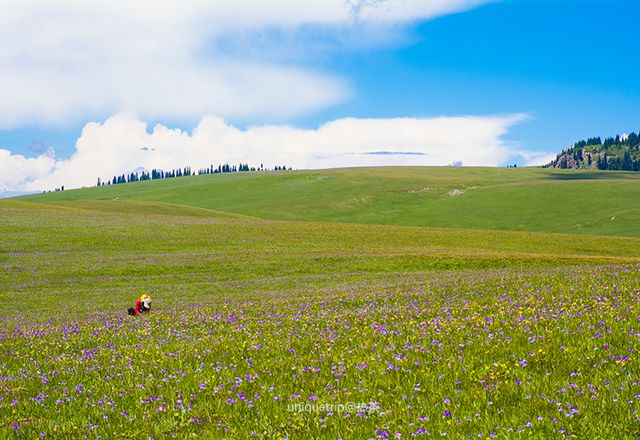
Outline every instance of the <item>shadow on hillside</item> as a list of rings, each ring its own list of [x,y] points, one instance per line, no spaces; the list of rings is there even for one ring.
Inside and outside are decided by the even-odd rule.
[[[627,179],[636,177],[632,172],[616,172],[594,171],[579,171],[575,172],[570,172],[562,173],[558,172],[549,174],[547,178],[553,180],[590,180],[613,179]],[[638,173],[638,177],[640,177],[640,173]]]

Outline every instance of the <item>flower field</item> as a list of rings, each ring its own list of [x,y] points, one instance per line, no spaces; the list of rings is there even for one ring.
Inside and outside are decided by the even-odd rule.
[[[0,417],[8,424],[2,428],[24,438],[49,437],[169,437],[184,438],[187,434],[239,438],[394,438],[418,436],[526,437],[633,438],[640,427],[640,377],[637,358],[640,334],[637,310],[640,297],[638,267],[611,267],[579,273],[526,276],[514,274],[468,275],[455,279],[448,276],[415,289],[380,289],[367,284],[344,291],[326,291],[317,296],[275,295],[261,301],[226,301],[220,305],[161,310],[143,319],[106,315],[63,323],[47,322],[4,330],[0,336],[2,345]],[[314,410],[325,403],[327,411]]]
[[[598,265],[588,256],[553,254],[540,236],[540,254],[517,252],[520,236],[504,239],[504,259],[466,237],[469,253],[453,252],[463,233],[416,242],[415,230],[368,229],[368,244],[350,243],[334,249],[341,236],[356,237],[360,230],[328,227],[322,236],[313,236],[316,226],[266,224],[236,219],[145,216],[146,229],[139,225],[140,215],[53,210],[35,219],[30,207],[8,206],[0,222],[3,238],[0,338],[0,438],[301,438],[353,439],[382,438],[636,438],[640,432],[640,314],[640,264],[631,261],[625,244],[603,239],[603,251],[624,256]],[[143,287],[155,297],[151,315],[134,319],[123,312]],[[203,253],[203,249],[218,249],[218,254]],[[459,267],[438,267],[444,261]]]

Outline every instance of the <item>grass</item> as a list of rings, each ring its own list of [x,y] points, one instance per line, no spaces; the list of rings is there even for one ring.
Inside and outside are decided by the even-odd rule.
[[[640,239],[515,232],[439,229],[397,226],[268,221],[193,208],[187,209],[170,205],[120,201],[87,201],[55,206],[17,201],[1,201],[0,229],[3,237],[3,251],[0,258],[4,271],[2,287],[2,307],[9,313],[25,301],[24,294],[48,299],[44,302],[58,308],[65,297],[89,297],[107,309],[130,300],[131,291],[148,290],[167,291],[167,296],[178,298],[183,290],[193,295],[206,294],[212,283],[254,283],[266,279],[350,276],[411,273],[434,270],[545,267],[582,264],[634,263],[639,261]],[[85,308],[81,301],[73,307]]]
[[[409,224],[426,205],[407,206],[406,224],[358,224],[358,216],[374,218],[385,203],[372,169],[293,173],[209,176],[90,189],[0,201],[0,393],[0,438],[329,438],[489,437],[508,438],[637,438],[640,421],[640,369],[637,358],[640,291],[640,237],[615,235],[612,227],[600,229],[598,235],[491,229],[452,228],[463,219],[451,218],[446,227],[423,227]],[[427,197],[432,206],[450,206],[481,187],[498,199],[512,188],[540,210],[536,186],[593,184],[611,197],[636,178],[623,173],[608,173],[571,179],[542,170],[469,170],[464,179],[479,186],[458,196]],[[386,169],[389,193],[414,186],[419,175],[432,173],[445,192],[460,187],[458,169]],[[370,211],[349,205],[336,217],[347,183],[371,195]],[[153,294],[153,313],[139,318],[126,317],[125,311],[141,293]],[[294,206],[273,195],[271,203],[290,206],[283,212],[258,200],[263,187],[292,194]],[[596,200],[580,216],[596,216],[598,207],[609,202]],[[301,194],[317,194],[318,212]],[[570,221],[556,213],[556,229]],[[521,213],[506,210],[504,216],[518,217]],[[532,188],[518,182],[524,175]],[[314,188],[328,180],[334,186]]]
[[[1,335],[7,355],[1,364],[5,400],[0,408],[6,436],[69,438],[89,437],[130,438],[382,438],[444,435],[455,438],[484,436],[550,438],[635,438],[638,426],[637,331],[629,332],[637,322],[632,308],[639,302],[637,269],[619,267],[615,269],[559,272],[437,274],[421,281],[419,288],[366,282],[319,291],[280,292],[255,300],[233,300],[163,309],[139,320],[103,313],[88,319],[44,322],[12,328]]]
[[[260,173],[246,173],[200,176],[85,189],[24,197],[27,201],[56,202],[86,200],[136,200],[177,204],[257,217],[265,219],[398,225],[436,227],[552,232],[594,235],[640,236],[640,174],[629,172],[600,172],[528,168],[516,169],[436,167],[389,167]]]

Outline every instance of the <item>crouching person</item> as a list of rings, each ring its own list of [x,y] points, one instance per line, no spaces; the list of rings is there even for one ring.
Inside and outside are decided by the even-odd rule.
[[[148,294],[143,294],[136,302],[134,307],[130,307],[128,310],[128,314],[132,316],[136,315],[140,315],[143,313],[148,313],[151,309],[151,298]]]

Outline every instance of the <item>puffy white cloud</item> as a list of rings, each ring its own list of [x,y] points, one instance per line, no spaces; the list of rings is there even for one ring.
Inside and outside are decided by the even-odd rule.
[[[519,151],[518,154],[523,160],[525,166],[536,166],[543,165],[547,164],[557,157],[557,153],[543,152]]]
[[[94,185],[97,177],[108,178],[138,169],[172,169],[189,165],[194,169],[227,162],[231,164],[244,163],[257,166],[261,163],[268,167],[285,165],[295,168],[323,168],[353,166],[405,165],[447,165],[460,162],[465,165],[497,166],[516,153],[511,144],[503,139],[510,127],[526,119],[526,115],[441,117],[435,118],[361,119],[350,118],[335,120],[315,129],[302,129],[284,125],[254,126],[241,131],[218,117],[206,116],[191,133],[157,124],[150,131],[148,125],[132,114],[122,113],[111,117],[103,123],[90,123],[85,126],[76,144],[76,151],[68,160],[54,160],[46,154],[32,160],[10,155],[6,150],[0,150],[0,188],[7,190],[35,191],[55,188],[63,185],[67,188]]]
[[[0,194],[6,193],[22,189],[30,186],[33,182],[48,178],[54,170],[55,165],[55,161],[51,153],[43,154],[35,158],[26,158],[21,155],[14,155],[9,151],[4,149],[0,149]]]
[[[123,110],[133,110],[146,119],[197,120],[204,114],[216,114],[226,118],[283,119],[335,104],[349,97],[350,88],[347,82],[330,74],[296,66],[297,58],[282,60],[283,47],[297,39],[297,29],[306,26],[320,26],[328,36],[348,28],[391,26],[471,8],[487,0],[223,0],[154,1],[150,0],[59,0],[52,2],[37,0],[3,0],[0,22],[0,130],[29,123],[60,124],[72,121],[99,119]],[[272,37],[273,28],[290,33],[288,43]],[[386,32],[363,32],[368,35],[386,35]]]

